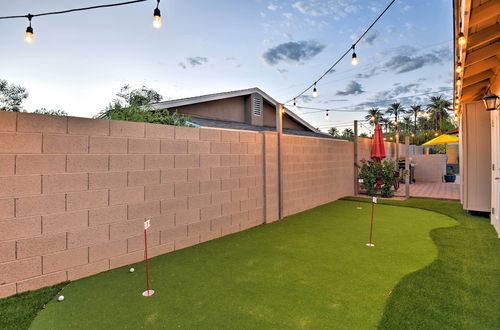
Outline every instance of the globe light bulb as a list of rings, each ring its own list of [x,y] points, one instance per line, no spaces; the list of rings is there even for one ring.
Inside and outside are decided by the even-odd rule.
[[[24,41],[28,43],[32,43],[34,39],[33,34],[33,29],[30,25],[28,28],[27,26],[26,32],[24,37]]]
[[[455,98],[455,103],[458,104],[460,103],[460,100],[458,96]]]
[[[464,46],[466,43],[466,39],[463,33],[464,32],[460,32],[458,36],[458,43],[460,46]]]
[[[296,99],[294,97],[294,101],[293,105],[294,111],[297,111],[298,108],[296,103]]]
[[[372,122],[375,122],[376,118],[375,116],[372,116],[371,119]]]
[[[314,84],[313,93],[313,97],[316,97],[314,98],[318,97],[319,94],[317,89],[316,84]]]
[[[462,85],[462,82],[460,77],[458,77],[456,83],[456,84],[458,87]]]
[[[357,56],[355,52],[353,52],[351,62],[352,65],[355,66],[358,64],[358,60]]]
[[[460,74],[463,70],[462,64],[460,61],[457,65],[456,70],[456,72]]]
[[[153,26],[158,29],[161,28],[162,24],[161,15],[159,8],[155,8],[154,13],[153,22]]]
[[[325,120],[328,121],[329,121],[329,114],[327,109],[325,116]]]

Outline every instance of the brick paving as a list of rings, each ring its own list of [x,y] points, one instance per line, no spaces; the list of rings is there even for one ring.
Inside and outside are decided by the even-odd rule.
[[[413,197],[425,198],[436,199],[460,200],[460,184],[456,183],[445,183],[423,182],[419,182],[410,185],[410,196]],[[403,183],[395,194],[395,196],[404,197],[405,193],[405,187]]]

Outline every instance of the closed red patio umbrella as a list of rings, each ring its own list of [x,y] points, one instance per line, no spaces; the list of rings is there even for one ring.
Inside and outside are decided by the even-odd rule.
[[[381,162],[386,156],[384,143],[382,130],[380,125],[378,123],[375,127],[375,128],[372,145],[371,153],[371,157],[374,161],[379,162]]]

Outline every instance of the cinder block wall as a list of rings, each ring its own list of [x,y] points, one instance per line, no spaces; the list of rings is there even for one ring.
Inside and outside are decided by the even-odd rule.
[[[366,138],[358,138],[359,143],[358,146],[358,162],[362,160],[362,159],[369,160],[371,159],[371,155],[372,139]],[[384,145],[386,153],[386,159],[395,159],[396,155],[396,148],[399,148],[399,155],[404,157],[405,153],[405,145],[400,143],[388,142],[384,142]]]
[[[293,136],[289,135],[282,138],[283,165],[283,187],[284,191],[283,202],[283,216],[300,212],[337,199],[341,197],[353,194],[353,170],[354,158],[352,142],[341,140]]]
[[[166,253],[278,219],[277,135],[272,133],[191,128],[139,123],[5,112],[0,110],[0,297],[86,276],[143,260],[143,220],[152,218],[152,225],[148,234],[151,257]],[[346,187],[352,186],[352,167],[348,170],[352,156],[352,143],[300,137],[284,137],[285,162],[285,214],[291,214],[351,193]]]

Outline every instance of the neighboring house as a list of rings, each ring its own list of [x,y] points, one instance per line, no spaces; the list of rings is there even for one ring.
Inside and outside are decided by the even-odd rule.
[[[278,102],[258,88],[249,88],[251,89],[240,90],[166,101],[152,104],[154,109],[166,109],[190,116],[191,122],[202,127],[210,127],[257,131],[276,131],[276,106]],[[313,127],[308,123],[287,108],[283,118],[283,134],[289,134],[331,138],[330,135],[323,133]]]
[[[489,212],[491,216],[491,222],[500,236],[500,110],[493,107],[488,112],[482,98],[488,95],[500,96],[500,0],[454,0],[455,44],[455,81],[460,81],[460,84],[455,84],[455,97],[458,96],[460,103],[458,111],[460,115],[460,147],[461,199],[464,209],[471,211]],[[459,42],[463,33],[463,39]]]

